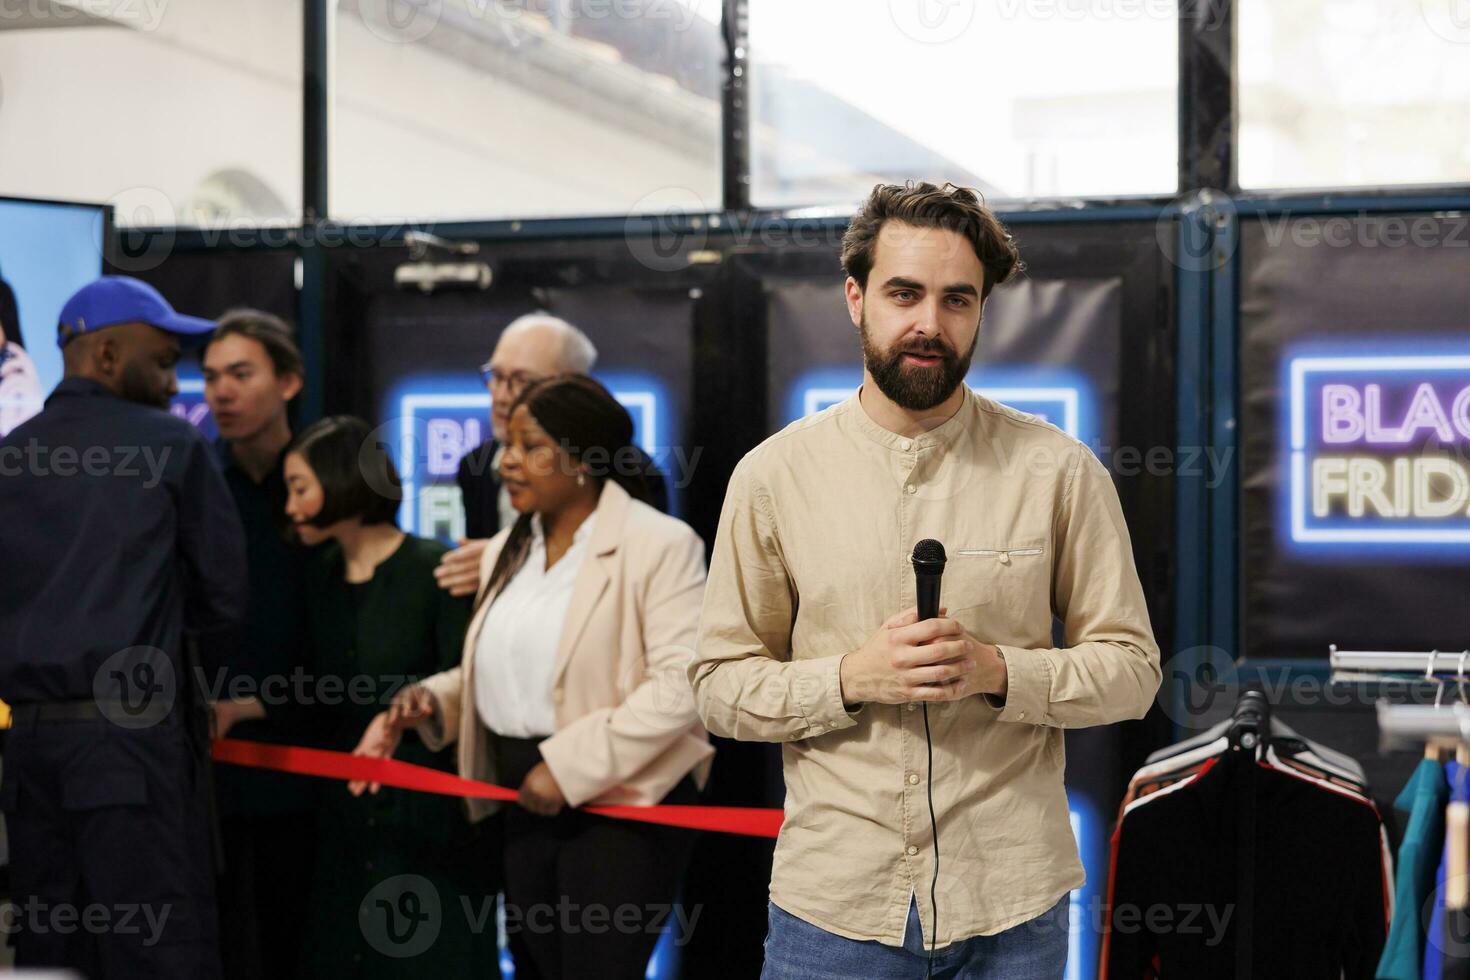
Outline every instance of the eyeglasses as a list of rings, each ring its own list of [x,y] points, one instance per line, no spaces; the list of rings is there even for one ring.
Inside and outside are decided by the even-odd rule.
[[[502,387],[514,394],[519,392],[535,381],[540,380],[541,376],[522,371],[516,371],[508,374],[495,370],[491,365],[489,361],[479,367],[479,373],[487,387]]]

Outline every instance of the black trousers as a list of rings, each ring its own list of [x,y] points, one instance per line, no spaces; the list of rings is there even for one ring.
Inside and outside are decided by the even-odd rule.
[[[11,923],[19,968],[69,968],[88,978],[180,978],[214,980],[220,975],[214,889],[214,864],[208,813],[207,763],[176,715],[140,730],[127,730],[107,720],[43,721],[17,711],[15,726],[7,735],[0,805],[7,817],[15,920]]]
[[[649,958],[662,932],[674,926],[673,908],[697,833],[689,830],[606,818],[567,808],[554,817],[539,817],[511,803],[505,813],[505,899],[507,932],[531,955],[537,975],[544,980],[643,980]],[[536,740],[495,737],[499,783],[515,788],[541,759]],[[673,804],[697,804],[699,795],[691,777],[686,777],[662,802]]]
[[[313,866],[315,815],[310,811],[275,815],[235,815],[221,820],[221,833],[226,867],[218,882],[220,943],[225,980],[284,980],[295,975],[300,960],[303,929],[309,910],[309,890],[304,884]]]

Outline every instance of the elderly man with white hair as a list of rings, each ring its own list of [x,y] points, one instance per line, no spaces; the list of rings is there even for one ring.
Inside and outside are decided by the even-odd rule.
[[[492,438],[463,456],[457,473],[466,515],[466,540],[443,557],[435,575],[441,587],[455,595],[473,595],[478,585],[480,559],[488,539],[513,522],[516,516],[499,476],[499,464],[507,434],[510,407],[530,383],[562,373],[589,374],[597,358],[596,348],[583,332],[565,320],[540,310],[515,319],[502,331],[489,361],[480,370],[490,391]],[[667,486],[663,475],[646,455],[640,462],[650,486],[650,502],[661,511],[667,511]]]

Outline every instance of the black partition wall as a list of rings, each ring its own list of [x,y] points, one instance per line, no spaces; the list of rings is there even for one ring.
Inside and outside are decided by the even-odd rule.
[[[1470,427],[1470,290],[1465,249],[1470,243],[1463,215],[1438,213],[1265,216],[1243,223],[1241,242],[1241,323],[1243,647],[1248,658],[1326,659],[1329,645],[1366,650],[1462,649],[1470,627]]]

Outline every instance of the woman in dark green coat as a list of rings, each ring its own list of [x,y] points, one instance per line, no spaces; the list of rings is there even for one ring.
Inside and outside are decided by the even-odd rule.
[[[317,552],[306,579],[315,665],[305,694],[318,746],[352,752],[364,728],[402,686],[459,664],[470,605],[438,588],[433,572],[446,548],[434,541],[405,534],[394,523],[399,483],[395,468],[361,419],[339,416],[322,420],[301,433],[286,453],[287,514],[303,543],[331,542]],[[498,976],[494,894],[485,883],[498,880],[498,842],[480,839],[458,798],[387,788],[374,795],[352,796],[341,783],[322,783],[303,976],[343,977]],[[416,739],[399,755],[402,760],[454,773],[454,751],[432,752]]]

